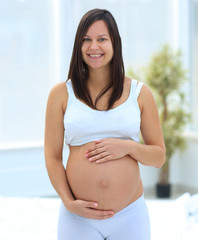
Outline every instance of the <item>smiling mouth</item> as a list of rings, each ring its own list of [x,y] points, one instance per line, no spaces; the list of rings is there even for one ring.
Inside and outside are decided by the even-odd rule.
[[[92,58],[96,59],[101,57],[105,54],[88,54],[89,57]]]

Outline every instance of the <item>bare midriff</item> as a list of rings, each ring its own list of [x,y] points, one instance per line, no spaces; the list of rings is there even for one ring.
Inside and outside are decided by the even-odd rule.
[[[143,193],[143,189],[142,182],[140,176],[139,167],[137,161],[132,158],[128,155],[116,160],[107,161],[107,162],[99,164],[95,162],[91,162],[87,159],[85,155],[87,150],[95,144],[94,142],[92,142],[79,146],[70,146],[70,152],[67,164],[66,171],[67,179],[70,187],[73,194],[76,199],[80,199],[88,201],[93,201],[98,203],[98,209],[108,210],[112,210],[116,212],[121,210],[139,198]]]

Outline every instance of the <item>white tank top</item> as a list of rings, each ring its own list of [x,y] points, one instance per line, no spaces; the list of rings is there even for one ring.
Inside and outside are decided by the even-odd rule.
[[[101,139],[108,138],[130,139],[139,142],[140,127],[141,117],[141,113],[138,104],[137,99],[143,84],[135,80],[131,80],[131,87],[129,95],[126,101],[120,105],[114,108],[107,111],[102,111],[94,110],[84,103],[77,99],[74,93],[71,80],[68,80],[66,83],[68,94],[68,99],[67,108],[64,117],[65,139],[65,143],[72,146],[76,146]]]

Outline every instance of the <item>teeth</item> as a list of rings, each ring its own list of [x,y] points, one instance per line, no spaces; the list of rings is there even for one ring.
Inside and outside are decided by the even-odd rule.
[[[93,57],[97,58],[95,57],[100,57],[102,55],[93,55],[89,54],[91,55],[89,56],[95,58]]]

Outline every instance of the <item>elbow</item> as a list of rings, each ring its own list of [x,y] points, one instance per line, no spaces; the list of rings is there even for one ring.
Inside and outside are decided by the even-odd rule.
[[[45,166],[48,172],[50,171],[48,170],[54,169],[56,165],[60,163],[61,162],[62,164],[62,160],[60,159],[58,159],[54,157],[45,157]]]
[[[50,161],[49,160],[45,158],[45,166],[48,171],[48,168],[50,168]]]
[[[45,167],[49,175],[50,168],[51,170],[53,167],[53,162],[51,161],[49,160],[51,159],[45,158]]]
[[[166,160],[166,152],[165,148],[160,150],[162,151],[161,152],[156,165],[155,167],[157,168],[161,168],[164,164]]]
[[[45,153],[44,157],[45,161],[45,166],[47,170],[50,166],[52,161],[50,156]]]
[[[161,168],[164,164],[165,163],[165,159],[160,159],[160,162],[159,160],[155,167],[157,168]]]

